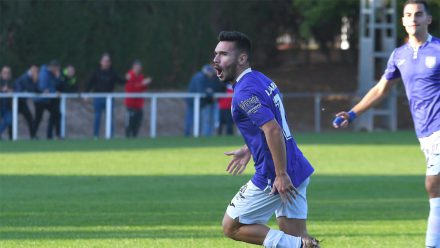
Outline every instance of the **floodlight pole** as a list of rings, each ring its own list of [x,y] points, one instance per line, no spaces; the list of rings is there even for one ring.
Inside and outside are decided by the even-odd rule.
[[[364,96],[377,82],[382,73],[376,72],[376,69],[384,70],[388,58],[396,46],[396,0],[360,0],[359,50],[358,77],[358,96]],[[374,120],[376,116],[384,117],[384,125],[389,130],[393,131],[397,130],[397,114],[396,91],[393,89],[389,97],[383,101],[381,105],[364,113],[355,124],[355,130],[361,130],[374,131]]]

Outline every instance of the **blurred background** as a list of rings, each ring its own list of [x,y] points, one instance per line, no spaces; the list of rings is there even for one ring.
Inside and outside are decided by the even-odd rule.
[[[76,68],[79,90],[83,92],[87,80],[99,65],[101,55],[107,51],[111,55],[114,69],[122,75],[129,70],[134,59],[142,60],[145,74],[154,79],[149,91],[156,92],[185,92],[192,75],[212,60],[217,35],[220,30],[239,30],[249,35],[253,42],[253,68],[262,71],[272,78],[286,95],[290,93],[344,93],[355,94],[358,90],[359,33],[361,1],[355,0],[214,0],[210,1],[194,0],[163,0],[159,1],[127,0],[71,0],[0,0],[0,65],[11,65],[14,77],[18,77],[33,64],[42,65],[56,58],[62,65],[73,64]],[[313,112],[314,97],[286,98],[289,121],[295,130],[313,132],[315,119]],[[180,100],[160,100],[159,113],[174,111],[174,115],[158,116],[159,135],[182,135],[184,106]],[[319,121],[323,130],[331,130],[330,123],[335,112],[350,107],[355,98],[334,95],[320,99],[321,116]],[[80,123],[67,122],[67,129],[70,136],[87,136],[92,132],[83,128],[92,125],[91,106],[81,102],[73,107],[77,112],[67,111],[68,119],[80,119]],[[402,129],[412,129],[412,124],[404,97],[399,95],[397,128]],[[434,22],[431,26],[432,35],[440,36],[440,0],[431,0],[430,4]],[[403,0],[398,0],[396,8],[397,14],[395,44],[399,46],[405,42],[406,35],[400,23]],[[116,103],[115,135],[123,135],[124,117],[122,104]],[[144,121],[140,133],[147,136],[149,128],[148,121]],[[27,129],[20,125],[19,133],[24,137]],[[384,67],[378,67],[376,74],[381,75]],[[123,85],[118,85],[116,91],[124,91]],[[145,109],[145,115],[148,120],[148,100]],[[379,1],[389,5],[392,1]]]

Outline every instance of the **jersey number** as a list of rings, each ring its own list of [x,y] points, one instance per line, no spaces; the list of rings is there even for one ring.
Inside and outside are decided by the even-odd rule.
[[[285,111],[281,98],[279,94],[276,94],[273,99],[274,102],[277,108],[279,109],[282,121],[282,127],[284,136],[286,140],[288,140],[292,138],[292,136],[287,122],[286,117]]]

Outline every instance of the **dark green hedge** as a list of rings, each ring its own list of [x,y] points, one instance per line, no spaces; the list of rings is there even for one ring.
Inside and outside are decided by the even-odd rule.
[[[217,33],[224,29],[238,29],[248,34],[254,41],[254,62],[260,66],[277,66],[277,61],[273,59],[276,53],[275,40],[278,35],[287,32],[299,35],[309,29],[319,38],[326,39],[338,34],[340,27],[340,14],[351,15],[357,19],[358,0],[334,0],[340,4],[328,4],[334,1],[315,1],[311,4],[302,0],[159,0],[154,1],[142,0],[0,0],[0,65],[11,64],[17,77],[32,63],[43,64],[56,57],[64,64],[71,63],[78,68],[79,78],[82,83],[97,66],[100,55],[104,52],[112,53],[115,68],[122,74],[128,69],[132,60],[137,58],[144,62],[147,74],[155,78],[155,88],[183,88],[192,74],[204,64],[211,60]],[[440,27],[439,4],[440,0],[433,0],[435,21],[433,34],[437,34]],[[328,28],[319,28],[324,20]]]

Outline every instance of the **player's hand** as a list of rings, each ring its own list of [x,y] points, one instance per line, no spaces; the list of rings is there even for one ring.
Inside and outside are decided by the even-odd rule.
[[[357,114],[352,110],[348,112],[343,111],[338,113],[333,121],[333,124],[334,128],[345,128],[352,122],[357,118]]]
[[[227,152],[223,153],[228,156],[232,156],[233,157],[231,161],[228,165],[226,171],[233,175],[242,174],[246,168],[247,165],[251,158],[251,154],[249,150],[247,148],[243,147],[239,149],[234,151]]]
[[[349,124],[349,120],[348,122],[349,117],[348,113],[344,111],[343,111],[336,114],[336,117],[333,122],[333,127],[336,128],[346,128]]]
[[[298,194],[298,190],[294,187],[290,178],[287,174],[276,175],[276,177],[273,185],[271,194],[273,194],[276,192],[278,192],[280,196],[283,203],[293,203],[293,201],[299,193]]]

